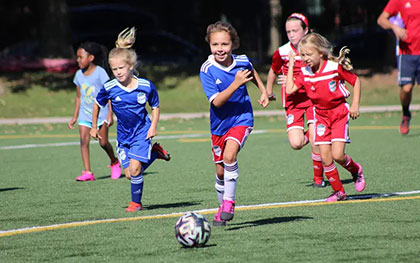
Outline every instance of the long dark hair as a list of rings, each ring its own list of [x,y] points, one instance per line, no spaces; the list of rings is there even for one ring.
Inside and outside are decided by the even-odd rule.
[[[95,42],[88,41],[80,44],[79,48],[83,49],[88,53],[94,56],[94,60],[92,62],[96,65],[100,66],[105,69],[105,70],[110,76],[112,73],[109,65],[107,56],[108,52],[107,48],[104,46]]]

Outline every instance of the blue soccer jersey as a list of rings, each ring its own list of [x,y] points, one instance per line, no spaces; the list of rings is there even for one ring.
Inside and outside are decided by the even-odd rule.
[[[96,97],[105,82],[109,80],[109,76],[103,68],[97,65],[95,70],[91,75],[85,76],[80,68],[76,73],[73,82],[80,88],[81,96],[81,101],[79,110],[79,114],[78,118],[79,122],[83,121],[88,122],[92,122],[92,114],[93,106]],[[106,120],[108,112],[108,105],[105,105],[104,109],[100,113],[98,117],[98,123],[102,123]]]
[[[221,92],[230,86],[234,80],[235,76],[238,71],[247,69],[252,71],[253,67],[246,55],[233,55],[233,62],[229,67],[225,67],[219,64],[214,60],[214,56],[210,55],[206,61],[202,64],[200,72],[200,78],[203,89],[210,103],[210,125],[211,133],[215,135],[223,135],[231,128],[237,126],[253,126],[253,111],[249,95],[245,84],[241,86],[236,90],[225,104],[218,108],[212,104],[213,99]]]
[[[97,104],[101,107],[105,106],[109,99],[111,101],[113,110],[117,118],[117,140],[120,145],[131,145],[139,140],[145,140],[146,136],[151,124],[146,107],[147,102],[151,108],[159,107],[159,100],[158,93],[154,84],[147,80],[140,78],[136,78],[138,82],[137,88],[130,90],[121,84],[115,79],[105,83],[96,98]]]

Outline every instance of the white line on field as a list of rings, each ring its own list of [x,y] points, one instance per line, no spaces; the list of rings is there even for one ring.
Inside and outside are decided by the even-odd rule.
[[[135,217],[94,220],[74,222],[44,226],[39,226],[0,231],[0,237],[11,236],[28,233],[67,228],[80,226],[84,226],[97,224],[123,222],[155,219],[172,218],[180,216],[188,211],[183,212],[177,212],[173,213],[143,216]],[[381,200],[390,200],[393,198],[387,199],[379,199],[382,197],[391,197],[408,195],[419,194],[420,190],[416,190],[414,191],[379,194],[370,194],[354,196],[349,197],[349,201],[346,201],[330,203],[325,202],[325,199],[309,200],[296,201],[271,203],[250,205],[238,206],[237,205],[236,210],[251,210],[286,207],[296,207],[311,204],[315,205],[334,204],[347,204],[345,203],[360,201],[371,202]],[[217,212],[217,208],[208,209],[194,210],[196,212],[204,214],[209,214]],[[392,200],[397,200],[420,199],[420,196],[413,196],[412,198],[406,197]]]

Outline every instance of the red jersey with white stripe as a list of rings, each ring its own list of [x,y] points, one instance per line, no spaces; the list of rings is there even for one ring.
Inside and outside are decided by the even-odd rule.
[[[290,42],[288,42],[276,50],[273,54],[272,59],[272,63],[271,67],[276,74],[288,75],[287,74],[289,68],[288,64],[289,62],[288,55],[292,50],[296,54],[295,58],[295,62],[293,70],[295,78],[300,72],[300,68],[305,66],[298,52]],[[284,85],[282,85],[282,97],[283,107],[288,108],[292,107],[299,108],[305,108],[312,105],[312,104],[305,92],[306,91],[302,88],[292,94],[286,94]]]
[[[383,10],[392,16],[397,15],[399,12],[405,25],[407,37],[404,41],[400,40],[400,49],[402,54],[413,55],[420,55],[420,0],[390,0]]]
[[[301,67],[301,73],[295,78],[295,84],[298,88],[304,86],[306,93],[316,108],[321,109],[331,109],[336,107],[341,104],[346,102],[346,98],[350,96],[350,92],[346,89],[345,81],[354,86],[354,85],[358,76],[353,73],[344,69],[339,63],[328,60],[325,60],[321,66],[320,70],[314,73],[310,67]]]

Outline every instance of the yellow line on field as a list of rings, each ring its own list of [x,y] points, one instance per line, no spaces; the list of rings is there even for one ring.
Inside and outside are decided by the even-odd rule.
[[[176,218],[184,214],[185,212],[166,214],[145,216],[125,218],[111,219],[97,220],[81,222],[75,222],[39,227],[25,228],[6,231],[0,231],[0,237],[13,236],[21,234],[26,234],[30,233],[69,228],[107,223],[125,222],[158,219]],[[280,208],[300,207],[311,206],[334,205],[340,205],[358,203],[384,202],[420,199],[420,196],[404,196],[402,197],[396,197],[372,199],[350,200],[339,202],[332,202],[328,203],[324,201],[314,202],[308,202],[285,204],[250,205],[250,206],[237,207],[236,210],[240,210],[244,211],[251,210],[256,210]],[[206,210],[198,211],[202,214],[214,214],[218,209],[208,209]]]

